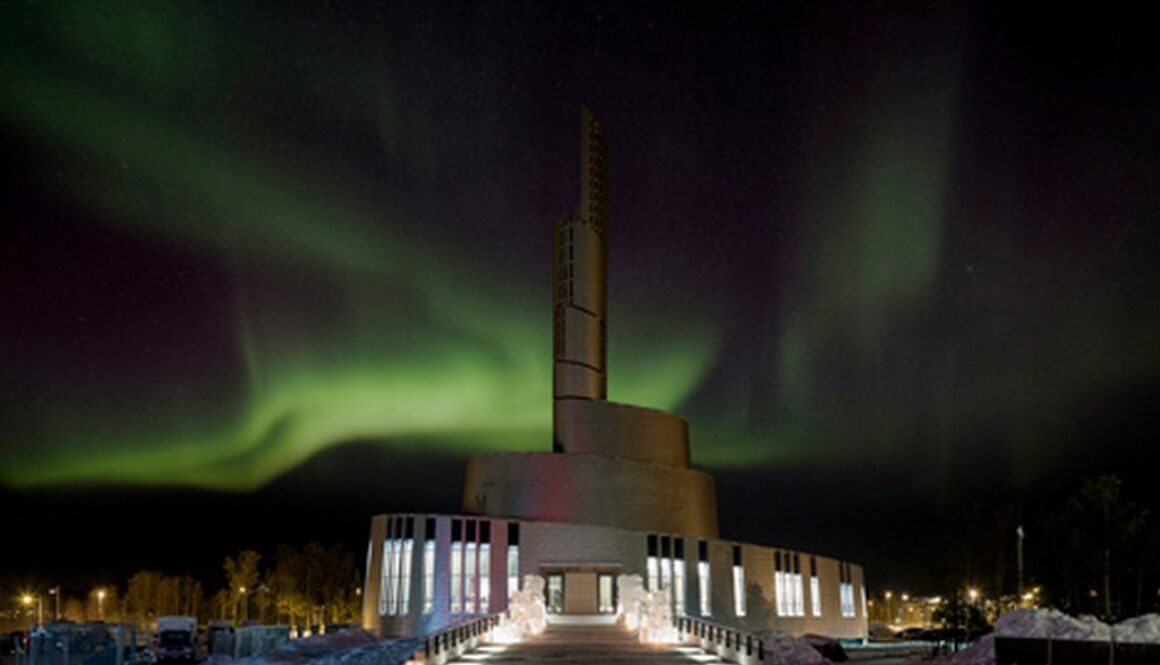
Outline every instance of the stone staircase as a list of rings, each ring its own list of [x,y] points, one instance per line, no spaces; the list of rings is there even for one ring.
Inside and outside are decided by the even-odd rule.
[[[719,658],[694,647],[673,645],[659,645],[641,644],[636,634],[606,620],[577,618],[569,620],[554,620],[542,635],[516,644],[487,644],[459,657],[457,664],[504,665],[621,665],[696,665],[722,662]]]

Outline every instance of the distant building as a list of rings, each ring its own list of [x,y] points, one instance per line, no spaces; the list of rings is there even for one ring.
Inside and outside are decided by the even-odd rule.
[[[724,540],[719,537],[714,481],[710,474],[691,468],[687,424],[681,417],[662,411],[606,401],[606,144],[598,123],[586,108],[581,118],[581,201],[579,211],[555,224],[553,291],[553,452],[479,454],[468,461],[461,515],[401,514],[379,515],[372,518],[363,607],[363,626],[381,636],[426,633],[470,616],[502,611],[526,574],[545,577],[549,612],[564,614],[611,614],[616,612],[616,576],[639,573],[649,589],[670,589],[676,614],[698,617],[747,630],[779,629],[794,634],[815,633],[848,638],[865,636],[868,628],[862,567],[852,563],[803,552]]]

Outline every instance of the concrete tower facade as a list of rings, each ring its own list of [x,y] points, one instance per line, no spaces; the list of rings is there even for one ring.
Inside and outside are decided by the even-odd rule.
[[[605,141],[599,124],[587,109],[581,110],[581,200],[576,213],[555,223],[553,238],[553,453],[493,454],[476,455],[469,461],[463,497],[464,512],[492,516],[600,525],[647,531],[678,532],[714,539],[718,533],[715,491],[712,476],[691,468],[686,420],[658,410],[607,401],[606,322],[607,311],[606,236],[607,225],[606,184],[607,163]]]

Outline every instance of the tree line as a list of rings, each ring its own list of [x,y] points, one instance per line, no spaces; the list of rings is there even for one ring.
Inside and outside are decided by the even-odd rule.
[[[203,583],[189,575],[169,575],[153,570],[140,570],[129,578],[123,590],[110,586],[92,589],[85,599],[68,598],[61,606],[62,619],[80,622],[87,621],[132,622],[144,629],[152,627],[159,615],[190,615],[198,617],[199,621],[224,620],[240,625],[253,622],[287,624],[302,626],[357,622],[361,613],[361,576],[353,555],[341,546],[326,547],[317,542],[298,547],[283,545],[276,548],[271,558],[266,559],[256,550],[244,550],[225,558],[222,567],[225,585],[208,594]]]
[[[1025,595],[1031,604],[1053,607],[1073,615],[1090,614],[1108,622],[1160,610],[1160,524],[1150,510],[1131,499],[1121,479],[1112,474],[1085,479],[1069,497],[1027,509],[1011,504],[989,512],[975,507],[964,510],[954,529],[952,556],[949,562],[948,578],[977,588],[988,598],[1009,598],[1015,604]],[[1025,527],[1023,578],[1018,568],[1018,532]]]

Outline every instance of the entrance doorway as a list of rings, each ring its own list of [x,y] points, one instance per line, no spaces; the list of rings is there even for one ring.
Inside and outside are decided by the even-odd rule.
[[[550,614],[565,615],[582,615],[615,614],[617,604],[615,579],[619,572],[619,566],[568,565],[562,566],[541,567],[541,574],[546,580],[546,609]]]

